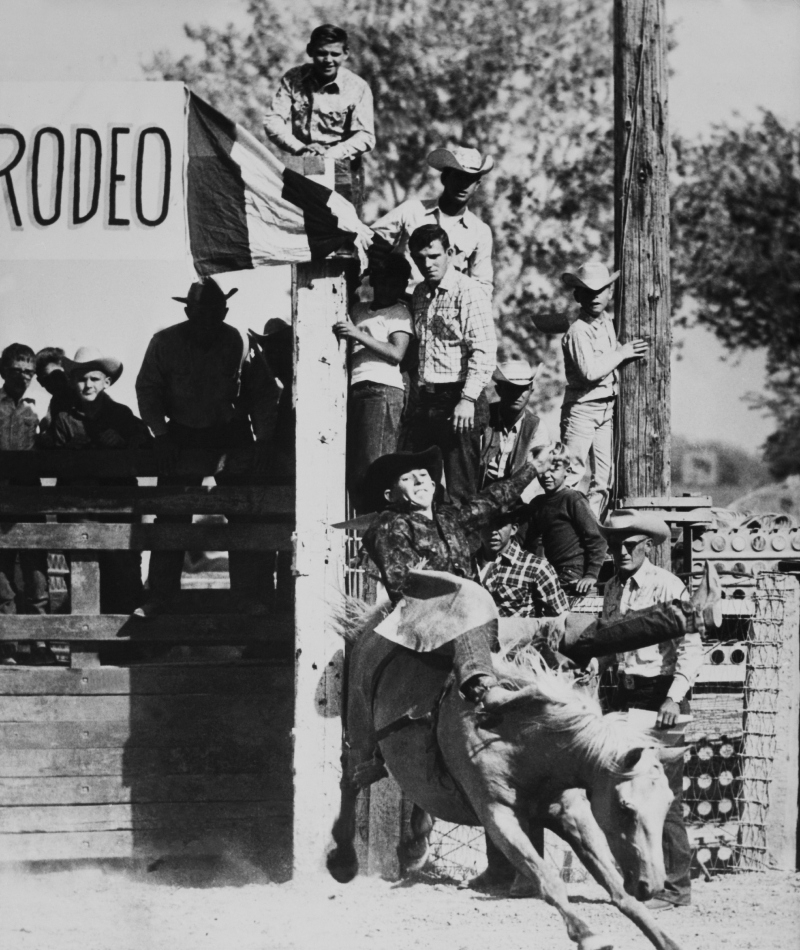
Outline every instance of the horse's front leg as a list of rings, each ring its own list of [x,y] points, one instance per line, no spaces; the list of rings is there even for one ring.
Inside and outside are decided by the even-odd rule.
[[[433,820],[430,815],[414,803],[409,822],[410,834],[402,838],[397,849],[398,857],[402,874],[421,869],[426,863],[428,856],[430,834],[433,828]]]
[[[548,809],[547,826],[571,845],[576,854],[598,883],[606,889],[610,896],[613,904],[639,927],[659,950],[680,950],[679,946],[661,930],[653,916],[645,906],[625,891],[623,879],[616,867],[607,839],[592,813],[590,804],[584,792],[578,789],[570,789],[563,793]]]
[[[345,750],[342,757],[342,777],[340,783],[340,810],[331,831],[336,847],[327,855],[326,864],[331,875],[340,883],[349,883],[358,873],[358,862],[354,844],[356,831],[356,808],[358,793],[363,786],[358,778],[360,770],[374,760],[366,753],[360,754],[353,750]]]
[[[537,853],[513,809],[500,803],[492,803],[481,809],[480,817],[488,834],[520,873],[535,881],[538,886],[541,897],[559,911],[565,923],[569,937],[582,950],[611,950],[613,943],[607,938],[593,932],[585,921],[571,910],[565,885],[553,868],[549,867],[542,856]]]

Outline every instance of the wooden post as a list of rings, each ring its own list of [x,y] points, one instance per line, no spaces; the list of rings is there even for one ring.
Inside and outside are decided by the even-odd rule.
[[[623,342],[639,337],[649,341],[647,360],[630,363],[621,369],[616,432],[617,469],[614,494],[617,498],[629,496],[669,497],[671,493],[670,458],[670,362],[671,340],[670,315],[669,225],[666,24],[664,0],[614,0],[615,51],[615,267],[622,272],[616,287],[615,311],[618,334]]]
[[[98,616],[100,612],[100,571],[97,551],[84,552],[74,551],[71,555],[70,573],[71,577],[71,613],[81,615]],[[70,666],[78,668],[96,667],[100,665],[98,654],[96,650],[81,649],[77,644],[72,646],[70,658]]]
[[[347,316],[346,261],[336,260],[297,265],[293,270],[293,318],[295,333],[296,481],[295,614],[294,832],[293,836],[294,874],[322,873],[332,824],[338,811],[341,743],[340,696],[344,644],[333,629],[332,614],[343,588],[345,533],[329,526],[345,518],[345,444],[347,376],[345,344],[338,345],[331,326]]]

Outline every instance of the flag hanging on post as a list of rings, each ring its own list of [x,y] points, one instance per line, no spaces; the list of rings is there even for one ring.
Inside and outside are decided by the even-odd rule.
[[[364,265],[368,248],[377,236],[359,220],[355,207],[338,193],[288,168],[248,132],[225,117],[194,94],[188,93],[187,139],[186,208],[190,249],[199,276],[257,267],[264,264],[295,263],[321,258],[339,249],[355,247]]]

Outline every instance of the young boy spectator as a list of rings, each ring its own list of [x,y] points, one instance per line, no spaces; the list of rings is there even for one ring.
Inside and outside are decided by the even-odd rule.
[[[435,445],[442,450],[447,491],[457,504],[478,491],[481,434],[488,421],[488,404],[484,391],[495,365],[496,338],[490,300],[477,282],[454,267],[449,237],[439,225],[429,224],[416,229],[409,240],[409,250],[424,279],[414,290],[412,308],[415,335],[419,342],[419,400],[404,424],[400,445],[416,453]]]
[[[123,368],[122,363],[116,358],[104,355],[94,347],[82,347],[66,365],[74,396],[73,400],[58,411],[52,420],[50,438],[52,446],[57,449],[79,450],[84,449],[126,449],[139,447],[149,440],[149,434],[143,422],[126,406],[114,401],[106,391],[120,378]],[[138,551],[104,551],[99,554],[100,574],[100,606],[103,613],[129,613],[140,604],[142,595],[141,556]],[[136,478],[99,478],[98,485],[136,485]],[[125,519],[118,514],[105,518],[98,516],[92,520],[116,522]]]
[[[347,484],[356,510],[362,512],[361,487],[367,468],[380,456],[396,452],[405,395],[403,378],[399,367],[413,335],[412,315],[400,298],[410,277],[410,266],[404,256],[393,254],[379,262],[371,263],[369,280],[374,292],[372,303],[356,302],[351,312],[352,321],[345,321],[335,324],[334,331],[338,338],[352,340],[350,388],[347,411]]]
[[[623,362],[644,358],[648,345],[640,339],[618,344],[612,317],[605,310],[612,298],[612,288],[619,275],[618,271],[613,274],[600,262],[585,263],[576,273],[567,272],[562,275],[563,284],[573,289],[574,298],[581,308],[578,318],[562,337],[562,346],[567,384],[561,414],[561,437],[570,455],[571,485],[579,484],[585,472],[588,457],[592,471],[588,493],[589,504],[598,519],[607,503],[613,469],[613,415],[618,389],[618,368]]]
[[[28,451],[34,449],[39,421],[34,405],[34,400],[25,394],[35,374],[35,357],[32,349],[22,344],[14,343],[5,348],[0,356],[0,376],[4,380],[0,393],[0,451]],[[45,551],[0,549],[0,614],[15,614],[18,600],[23,613],[45,614],[48,602],[47,575],[47,556]],[[4,661],[13,663],[13,644],[0,647],[0,656]],[[22,591],[17,590],[14,574],[18,557],[23,585]],[[39,485],[39,480],[11,480],[12,485]]]
[[[600,531],[599,525],[584,495],[566,485],[570,462],[569,454],[563,444],[557,443],[553,453],[552,468],[540,476],[539,480],[545,493],[533,499],[528,507],[528,525],[525,548],[534,553],[541,548],[547,561],[553,566],[564,589],[570,594],[583,595],[595,585],[608,546]]]
[[[345,29],[325,23],[313,30],[306,51],[312,62],[291,69],[285,74],[265,116],[264,125],[266,136],[274,145],[295,156],[318,156],[335,161],[336,189],[359,207],[363,180],[360,155],[374,149],[375,141],[372,93],[367,83],[343,66],[349,57],[348,38]]]
[[[493,526],[482,530],[482,547],[479,553],[478,565],[480,582],[492,595],[501,617],[519,616],[524,617],[558,617],[570,610],[568,600],[551,565],[545,559],[523,550],[516,538],[518,527],[519,511],[503,518]]]
[[[427,156],[428,165],[441,171],[442,191],[438,198],[420,200],[415,198],[404,201],[373,224],[371,229],[391,243],[396,250],[406,253],[410,236],[417,228],[427,224],[440,226],[448,235],[452,249],[453,265],[457,270],[470,276],[482,286],[490,297],[493,291],[492,236],[490,228],[471,211],[468,206],[483,178],[493,167],[494,162],[491,156],[482,156],[476,149],[461,147],[436,149]],[[414,285],[420,281],[421,277],[416,268],[413,275]]]

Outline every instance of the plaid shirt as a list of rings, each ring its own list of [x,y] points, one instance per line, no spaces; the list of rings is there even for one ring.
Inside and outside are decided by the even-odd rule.
[[[393,604],[400,600],[409,570],[423,566],[429,570],[446,571],[461,577],[477,579],[473,568],[470,535],[493,521],[494,517],[517,507],[521,493],[536,475],[533,465],[527,464],[513,477],[499,481],[466,500],[462,506],[449,505],[435,506],[432,520],[417,512],[394,506],[377,514],[364,535],[362,545],[380,572],[381,579]]]
[[[336,80],[321,86],[310,63],[291,69],[285,74],[265,116],[264,125],[268,139],[291,154],[300,154],[310,143],[329,146],[325,157],[342,160],[373,149],[375,144],[373,101],[371,90],[365,81],[344,67],[339,68]]]
[[[554,570],[546,560],[524,551],[513,537],[506,550],[498,555],[493,562],[489,562],[488,569],[482,578],[482,584],[492,595],[497,605],[500,616],[544,617],[557,617],[569,610],[569,603]]]
[[[496,351],[496,338],[490,302],[485,292],[477,282],[450,266],[438,286],[434,290],[425,281],[415,288],[412,299],[412,308],[415,331],[419,341],[419,374],[422,384],[464,382],[463,395],[476,401],[488,382],[495,367]]]

